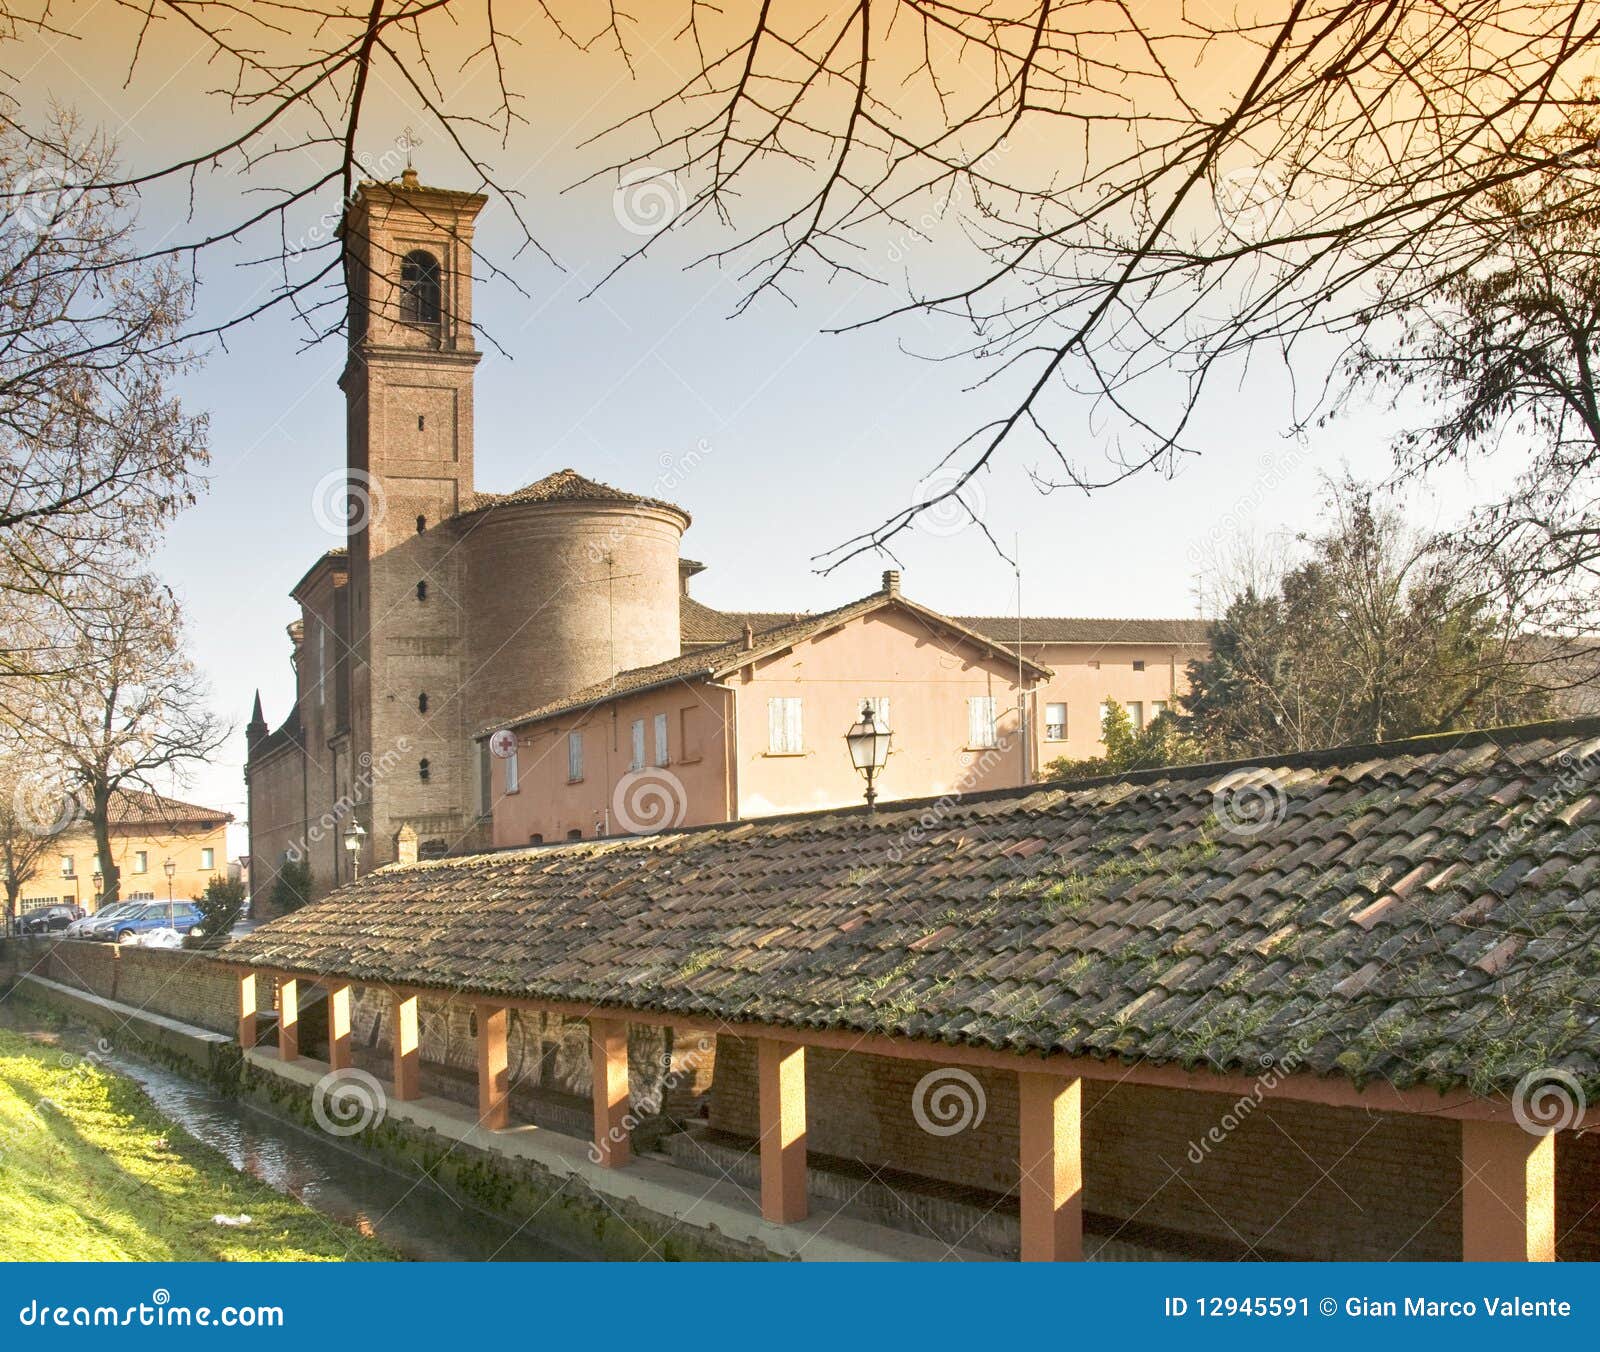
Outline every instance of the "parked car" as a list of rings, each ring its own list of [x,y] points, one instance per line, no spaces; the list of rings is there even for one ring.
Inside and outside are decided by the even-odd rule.
[[[147,903],[128,901],[120,901],[108,905],[75,921],[66,928],[64,937],[75,938],[85,937],[85,931],[89,926],[112,919],[119,915],[126,914]]]
[[[186,935],[201,923],[201,913],[193,903],[188,901],[177,902],[169,903],[148,901],[137,904],[131,911],[115,915],[99,914],[86,925],[81,936],[86,939],[127,943],[139,935],[160,928],[171,927]]]
[[[17,934],[40,934],[64,931],[83,916],[81,909],[71,905],[59,904],[36,907],[22,912],[15,918],[14,929]]]

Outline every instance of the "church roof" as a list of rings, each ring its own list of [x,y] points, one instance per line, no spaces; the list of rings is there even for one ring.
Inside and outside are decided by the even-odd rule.
[[[669,510],[683,517],[686,527],[690,520],[689,514],[677,505],[664,500],[628,492],[588,478],[566,467],[509,493],[476,492],[467,499],[457,516],[463,516],[496,507],[557,502],[590,502],[619,503],[648,506]]]

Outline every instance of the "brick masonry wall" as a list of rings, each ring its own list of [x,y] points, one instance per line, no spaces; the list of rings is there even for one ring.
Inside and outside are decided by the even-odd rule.
[[[221,1033],[234,1034],[237,1028],[237,984],[235,974],[200,951],[137,948],[84,941],[59,940],[47,945],[33,945],[22,952],[22,969],[138,1008]],[[258,980],[258,999],[266,1008],[274,996],[270,981]]]
[[[1224,1096],[1086,1081],[1084,1135],[1086,1210],[1101,1217],[1196,1236],[1233,1248],[1308,1259],[1451,1260],[1460,1256],[1459,1126],[1443,1119],[1326,1108],[1281,1100],[1255,1104],[1236,1114],[1236,1101]],[[1013,1075],[974,1071],[985,1101],[982,1122],[952,1135],[932,1135],[917,1124],[912,1108],[919,1080],[936,1065],[812,1049],[807,1056],[808,1144],[817,1152],[1001,1193],[1015,1193],[1017,1182],[1017,1096]],[[1558,1239],[1562,1258],[1600,1258],[1600,1137],[1563,1134],[1558,1143]],[[719,1043],[710,1125],[747,1138],[758,1134],[754,1044],[724,1036]],[[1206,1148],[1208,1132],[1223,1127],[1223,1140]]]

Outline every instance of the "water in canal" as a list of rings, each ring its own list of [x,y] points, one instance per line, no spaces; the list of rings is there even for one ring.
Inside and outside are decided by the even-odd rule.
[[[383,1240],[408,1259],[438,1261],[574,1261],[584,1256],[557,1249],[534,1233],[534,1222],[522,1228],[458,1201],[420,1171],[393,1171],[329,1138],[306,1131],[156,1065],[132,1058],[112,1057],[100,1063],[136,1081],[164,1117],[223,1154],[238,1169],[335,1220]]]

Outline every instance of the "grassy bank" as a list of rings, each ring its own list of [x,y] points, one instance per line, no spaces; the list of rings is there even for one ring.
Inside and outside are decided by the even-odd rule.
[[[43,1045],[0,1027],[0,1260],[369,1260],[395,1257],[388,1248],[235,1171],[224,1157],[164,1120],[134,1084],[59,1047]],[[228,1228],[213,1221],[216,1215],[251,1217],[248,1224]]]

